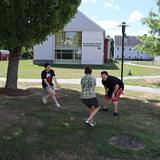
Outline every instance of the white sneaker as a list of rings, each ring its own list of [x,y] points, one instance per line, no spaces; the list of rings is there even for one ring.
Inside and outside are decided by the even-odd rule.
[[[61,107],[62,106],[58,103],[55,103],[56,108],[57,107]]]
[[[43,104],[46,104],[48,101],[46,97],[42,97],[42,100]]]
[[[87,120],[86,119],[85,124],[86,124],[90,126],[90,127],[94,127],[94,124],[91,122]]]

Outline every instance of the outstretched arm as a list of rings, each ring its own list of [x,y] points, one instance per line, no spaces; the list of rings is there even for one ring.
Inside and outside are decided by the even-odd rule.
[[[56,77],[54,75],[53,79],[57,87],[60,88],[60,86],[58,82],[57,81]]]

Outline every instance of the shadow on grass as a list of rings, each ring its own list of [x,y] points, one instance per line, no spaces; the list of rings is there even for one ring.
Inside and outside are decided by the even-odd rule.
[[[112,116],[113,106],[109,107],[109,112],[99,112],[96,116],[97,123],[95,128],[88,128],[83,122],[87,115],[86,108],[83,104],[80,98],[80,91],[69,89],[62,89],[57,92],[57,98],[62,105],[62,108],[56,108],[50,100],[45,106],[41,101],[41,97],[47,93],[41,89],[33,88],[28,89],[33,91],[29,96],[0,96],[0,102],[0,160],[12,159],[21,160],[33,160],[107,160],[124,159],[122,160],[143,159],[157,159],[160,155],[159,149],[160,131],[159,118],[153,115],[159,111],[158,106],[150,103],[146,103],[142,100],[131,99],[124,97],[121,98],[119,106],[120,115],[117,117]],[[130,134],[137,136],[144,141],[145,148],[139,151],[134,151],[127,149],[123,150],[123,149],[109,143],[109,141],[112,137],[120,135],[125,135]],[[103,105],[103,95],[97,94],[100,104]]]
[[[160,87],[160,81],[159,83],[155,83],[154,85],[158,87]]]
[[[119,70],[119,67],[117,66],[118,62],[113,62],[115,61],[111,62],[106,62],[105,64],[101,65],[87,65],[73,64],[75,65],[71,64],[53,64],[52,67],[57,68],[67,68],[80,69],[84,69],[85,66],[89,66],[93,69],[109,69],[107,70],[112,69]],[[41,66],[43,65],[38,65]]]
[[[147,99],[148,102],[153,103],[160,103],[160,100],[151,99]]]

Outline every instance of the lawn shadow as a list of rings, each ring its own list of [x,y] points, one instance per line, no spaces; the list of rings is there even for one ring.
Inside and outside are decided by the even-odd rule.
[[[160,82],[156,83],[154,83],[155,86],[160,87]]]
[[[52,67],[57,68],[64,68],[79,69],[83,69],[86,67],[84,66],[89,66],[93,69],[100,69],[98,70],[104,69],[113,70],[111,69],[119,70],[119,68],[117,64],[119,63],[112,61],[114,62],[106,62],[105,64],[101,65],[89,65],[85,64],[87,65],[73,64],[55,64],[51,65]],[[41,66],[43,65],[38,65]]]
[[[160,103],[160,100],[152,99],[147,99],[148,102],[153,103]]]
[[[91,159],[94,160],[113,159],[111,160],[120,159],[129,159],[129,157],[133,157],[135,153],[128,149],[128,148],[124,150],[115,146],[110,144],[109,141],[112,137],[122,135],[134,135],[143,140],[146,146],[141,154],[136,154],[137,158],[138,159],[148,158],[148,156],[154,156],[149,159],[154,159],[158,154],[159,148],[159,144],[155,144],[159,142],[159,136],[160,126],[158,125],[159,119],[159,113],[155,114],[159,108],[156,104],[147,103],[143,100],[140,100],[123,97],[120,100],[119,107],[120,115],[117,117],[112,116],[113,106],[109,109],[109,112],[99,112],[96,116],[96,127],[94,128],[87,127],[84,123],[84,119],[87,115],[87,111],[86,107],[82,102],[80,96],[80,91],[73,89],[68,89],[62,88],[56,92],[58,101],[62,104],[62,108],[56,108],[50,100],[45,106],[40,99],[47,93],[42,88],[28,88],[27,90],[23,90],[23,92],[28,91],[33,91],[28,95],[22,95],[6,96],[0,95],[0,136],[2,137],[0,141],[1,146],[1,152],[0,159],[5,160],[4,156],[11,160],[13,157],[18,160],[23,156],[25,160],[32,156],[31,160],[36,159],[39,157],[40,153],[44,154],[44,159],[67,159],[64,157],[69,157],[68,160],[74,159],[81,160]],[[104,97],[101,93],[96,95],[101,105],[104,101]],[[24,151],[27,147],[27,152]],[[153,148],[149,146],[155,146]],[[156,142],[154,137],[156,137]]]

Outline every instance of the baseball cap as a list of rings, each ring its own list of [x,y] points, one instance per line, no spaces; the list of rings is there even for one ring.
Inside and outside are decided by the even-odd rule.
[[[44,66],[45,68],[50,65],[49,63],[45,63]]]

